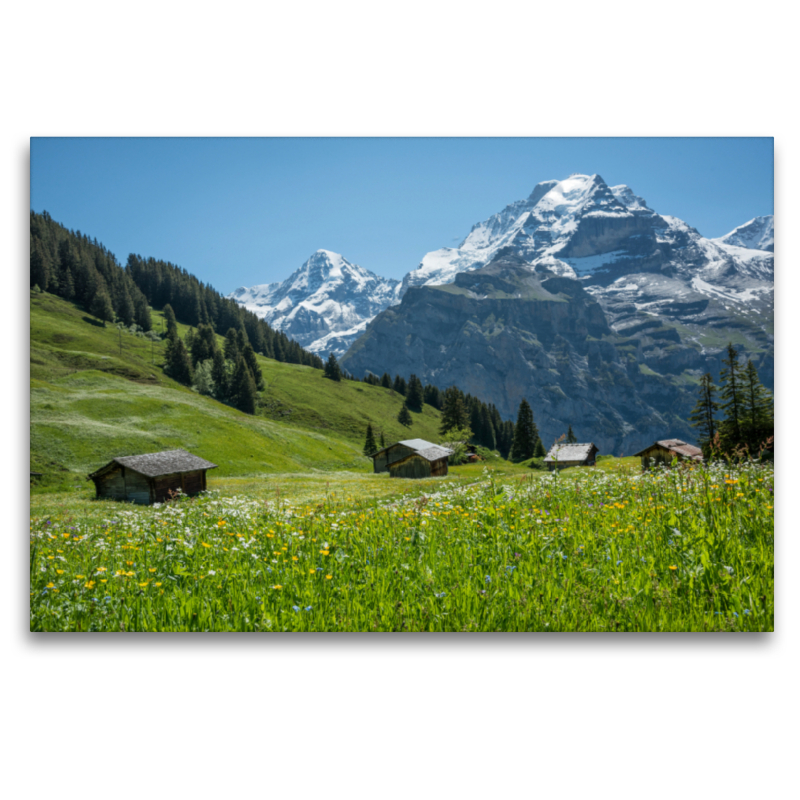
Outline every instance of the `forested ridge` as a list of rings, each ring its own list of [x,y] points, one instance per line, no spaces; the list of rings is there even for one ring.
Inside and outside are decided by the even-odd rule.
[[[147,332],[152,326],[148,305],[159,310],[170,304],[178,321],[191,326],[210,325],[222,336],[230,329],[241,330],[254,351],[277,361],[302,364],[322,369],[323,361],[236,303],[175,264],[131,254],[124,269],[114,255],[95,239],[68,229],[56,221],[45,211],[40,214],[30,211],[30,285],[75,302],[103,321],[119,320],[127,326],[135,324]]]
[[[124,269],[113,253],[95,239],[57,223],[45,210],[40,214],[30,211],[30,285],[72,301],[103,322],[117,322],[146,332],[152,329],[150,307],[163,311],[168,324],[164,370],[179,382],[250,413],[255,413],[263,380],[253,353],[282,362],[301,364],[324,370],[326,377],[355,379],[348,373],[342,374],[332,355],[328,365],[232,299],[227,298],[183,268],[165,261],[130,253]],[[497,408],[452,386],[443,391],[431,384],[425,385],[413,374],[408,381],[398,375],[392,381],[387,372],[380,378],[367,372],[362,381],[392,389],[406,399],[403,424],[410,428],[414,418],[408,411],[421,413],[423,402],[443,412],[441,434],[455,432],[490,450],[498,450],[503,457],[529,458],[542,448],[535,425],[528,437],[531,441],[522,449],[515,441],[515,423],[502,420]],[[178,338],[174,321],[193,327],[184,341]],[[224,352],[218,348],[214,334],[226,337]]]

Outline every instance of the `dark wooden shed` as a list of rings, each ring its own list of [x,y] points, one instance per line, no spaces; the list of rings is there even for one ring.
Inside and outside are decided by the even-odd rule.
[[[206,471],[218,466],[183,450],[175,450],[132,456],[118,457],[87,477],[95,482],[97,498],[106,498],[146,504],[168,501],[171,492],[181,491],[185,495],[194,495],[206,489]]]
[[[599,450],[593,443],[575,443],[571,444],[555,444],[550,450],[544,460],[550,471],[563,468],[577,466],[594,466],[596,462],[596,456]]]
[[[657,441],[634,455],[641,458],[642,468],[647,469],[651,466],[661,464],[669,466],[676,457],[679,462],[687,460],[703,461],[702,450],[696,446],[685,442],[679,439],[667,439]]]
[[[414,439],[401,441],[388,446],[372,455],[375,473],[388,472],[394,477],[418,478],[447,475],[448,471],[448,459],[451,454],[450,450],[422,439]]]

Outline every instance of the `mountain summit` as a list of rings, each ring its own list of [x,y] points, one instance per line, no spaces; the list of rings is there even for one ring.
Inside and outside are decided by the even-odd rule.
[[[377,315],[341,361],[357,377],[366,371],[411,374],[442,387],[452,384],[494,403],[505,418],[513,417],[523,396],[537,409],[537,423],[544,438],[556,438],[569,427],[584,430],[603,452],[624,453],[665,435],[693,436],[686,421],[694,403],[696,382],[703,373],[718,374],[723,347],[731,340],[753,360],[765,385],[773,385],[773,300],[774,254],[768,250],[772,240],[771,218],[756,219],[719,240],[709,240],[680,219],[655,212],[626,185],[608,186],[600,175],[577,175],[538,184],[527,199],[515,202],[474,227],[458,247],[432,251],[402,280],[401,303]]]
[[[228,296],[294,339],[306,349],[324,356],[331,352],[341,355],[365,328],[368,321],[391,304],[398,301],[397,291],[400,285],[396,280],[382,278],[363,268],[350,262],[340,254],[320,248],[286,280],[282,282],[239,288]]]

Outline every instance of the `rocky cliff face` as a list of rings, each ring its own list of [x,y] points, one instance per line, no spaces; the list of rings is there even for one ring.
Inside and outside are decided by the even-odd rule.
[[[692,439],[686,419],[695,401],[693,393],[647,368],[643,353],[644,345],[674,343],[674,334],[660,341],[656,330],[633,339],[615,334],[598,302],[576,281],[554,275],[546,269],[534,271],[519,257],[503,254],[482,269],[457,275],[452,285],[409,288],[400,305],[388,309],[367,326],[367,330],[346,355],[342,364],[356,375],[368,370],[380,374],[388,363],[397,374],[414,374],[443,388],[452,384],[497,405],[503,417],[514,418],[522,396],[531,403],[544,444],[550,444],[572,425],[579,438],[593,441],[603,453],[629,453],[669,434]]]
[[[342,361],[357,376],[365,370],[412,373],[443,387],[452,383],[495,404],[505,417],[513,417],[523,396],[530,401],[546,442],[564,433],[570,424],[580,438],[593,441],[605,452],[625,454],[666,436],[694,439],[686,418],[695,402],[697,381],[707,370],[717,380],[724,346],[732,340],[744,355],[753,359],[764,385],[773,386],[773,288],[772,217],[760,218],[717,240],[708,240],[680,219],[656,213],[626,186],[608,187],[599,175],[574,175],[565,180],[540,183],[529,196],[474,227],[458,248],[446,248],[427,254],[401,285],[402,303],[375,318]]]

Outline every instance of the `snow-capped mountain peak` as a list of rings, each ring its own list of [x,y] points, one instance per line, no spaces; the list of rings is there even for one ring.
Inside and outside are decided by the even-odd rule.
[[[774,252],[774,215],[756,217],[743,225],[739,226],[724,236],[710,240],[715,242],[755,250]]]
[[[636,218],[658,217],[629,187],[622,185],[610,188],[600,175],[573,174],[564,180],[549,180],[538,184],[527,199],[513,203],[483,222],[476,224],[458,248],[443,248],[426,255],[418,267],[404,278],[402,293],[410,286],[428,285],[452,282],[458,273],[479,268],[490,262],[501,249],[511,247],[523,259],[532,262],[539,258],[569,254],[568,247],[584,220],[590,227],[609,219],[629,219],[632,229],[640,226]],[[581,255],[579,250],[572,255]]]
[[[319,249],[284,282],[239,288],[229,296],[295,340],[308,350],[325,355],[332,350],[338,355],[344,352],[363,329],[367,321],[398,300],[397,293],[399,281],[382,278],[358,265],[351,263],[340,254],[329,250]]]

